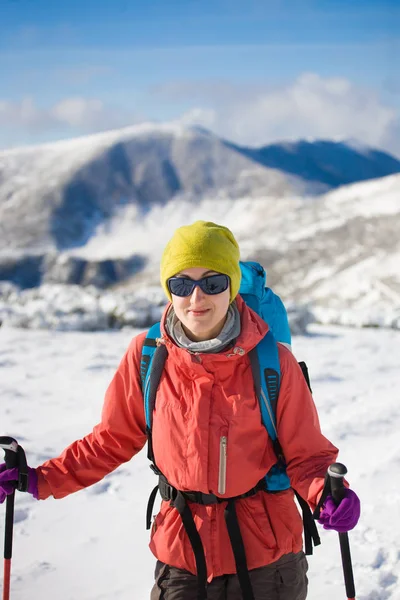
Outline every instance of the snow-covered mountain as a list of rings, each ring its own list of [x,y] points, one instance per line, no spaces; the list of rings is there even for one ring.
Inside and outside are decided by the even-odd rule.
[[[162,249],[176,227],[203,218],[223,223],[232,229],[240,244],[243,259],[259,259],[268,270],[268,283],[288,302],[309,304],[320,321],[400,327],[400,174],[340,187],[318,195],[304,192],[311,181],[310,142],[281,146],[280,154],[292,154],[293,162],[279,170],[261,165],[261,158],[248,157],[249,150],[236,147],[206,132],[174,125],[156,126],[148,125],[35,148],[0,153],[0,280],[8,280],[23,288],[47,284],[71,284],[113,287],[113,292],[124,294],[158,284],[158,265]],[[331,170],[337,174],[337,157],[342,154],[358,162],[362,154],[371,164],[371,177],[384,167],[384,154],[331,142],[331,151],[336,157]],[[41,302],[43,306],[49,306],[48,298],[62,298],[60,291],[22,296],[0,291],[7,312],[18,306]],[[319,186],[327,184],[326,142],[314,143],[326,149],[314,163],[314,172],[321,171]],[[300,175],[301,153],[305,147],[304,160],[308,170]],[[385,169],[396,169],[396,160],[389,156]],[[349,177],[345,160],[341,177]],[[363,178],[362,169],[357,167],[354,172]],[[38,322],[49,322],[41,317]]]
[[[259,149],[248,149],[248,155],[268,167],[275,168],[302,178],[310,182],[316,182],[332,188],[361,181],[382,177],[399,172],[400,161],[384,152],[362,145],[351,140],[344,142],[336,142],[324,140],[319,140],[311,142],[302,140],[295,142],[268,145]]]
[[[84,248],[79,249],[80,255],[61,253],[49,267],[49,257],[41,265],[25,262],[26,272],[44,280],[46,284],[40,288],[20,292],[11,286],[0,286],[0,320],[28,327],[78,328],[95,329],[118,323],[145,326],[165,302],[159,283],[159,261],[163,247],[177,226],[202,218],[222,222],[233,230],[239,242],[243,259],[258,259],[268,269],[268,284],[281,295],[296,320],[309,320],[306,312],[298,306],[307,304],[320,322],[400,328],[400,174],[341,188],[318,198],[289,197],[269,202],[259,198],[205,200],[191,205],[181,199],[173,199],[164,206],[153,207],[141,220],[131,222],[122,218],[113,220],[107,228],[99,228],[97,233]],[[129,267],[133,274],[104,293],[95,288],[53,285],[58,282],[71,284],[80,269],[82,283],[110,284],[115,273],[129,275]],[[133,250],[146,261],[142,264],[137,258],[136,267],[129,257]]]
[[[41,146],[0,152],[0,254],[14,250],[38,253],[82,247],[93,237],[100,225],[105,226],[120,214],[131,221],[138,220],[154,206],[162,206],[178,196],[192,203],[212,196],[216,202],[221,198],[282,198],[292,195],[320,192],[347,183],[400,172],[400,161],[386,154],[371,150],[361,150],[342,143],[322,142],[272,145],[261,149],[243,148],[225,141],[207,131],[175,124],[156,125],[146,124],[129,128]]]
[[[320,321],[348,324],[390,325],[400,327],[400,174],[378,180],[360,183],[338,189],[325,195],[317,202],[299,201],[298,208],[284,218],[280,215],[270,221],[270,234],[265,230],[262,243],[251,251],[269,266],[270,284],[280,290],[283,296],[292,298],[297,302],[311,302]],[[278,242],[274,229],[280,230],[280,238]],[[262,248],[269,236],[270,242]]]
[[[192,202],[209,194],[236,198],[249,195],[272,195],[277,197],[303,190],[308,186],[303,179],[263,166],[210,133],[173,124],[161,126],[145,125],[68,141],[0,153],[0,251],[12,249],[38,252],[83,246],[94,234],[96,227],[129,208],[131,221],[139,218],[154,206],[166,204],[170,199],[179,195]]]

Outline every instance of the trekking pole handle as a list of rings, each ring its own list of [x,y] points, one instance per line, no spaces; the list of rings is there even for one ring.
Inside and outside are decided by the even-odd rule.
[[[7,436],[0,436],[0,447],[5,451],[5,462],[7,470],[18,466],[18,479],[16,483],[16,489],[19,491],[27,492],[29,479],[27,462],[25,452],[23,449],[14,438]]]
[[[328,467],[328,475],[330,479],[330,484],[332,496],[335,503],[337,505],[340,503],[344,496],[345,490],[344,481],[344,477],[347,473],[347,468],[341,463],[334,463]]]
[[[7,436],[0,436],[0,448],[4,449],[5,455],[5,460],[6,468],[10,469],[18,466],[18,442],[14,438]]]

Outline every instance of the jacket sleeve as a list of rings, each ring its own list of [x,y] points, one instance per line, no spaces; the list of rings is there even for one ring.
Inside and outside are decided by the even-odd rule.
[[[313,510],[316,506],[319,495],[323,487],[325,474],[329,465],[336,461],[338,450],[331,442],[322,435],[317,412],[313,399],[301,370],[295,358],[288,349],[279,345],[279,355],[281,367],[281,384],[277,410],[277,424],[278,436],[287,464],[287,471],[292,486],[302,497],[308,501]]]
[[[140,358],[145,332],[133,339],[120,364],[106,392],[100,423],[96,425],[91,433],[67,447],[58,458],[49,460],[37,468],[38,479],[39,499],[44,499],[51,495],[57,498],[61,498],[97,482],[124,462],[128,461],[143,448],[147,438],[143,399],[140,378]]]

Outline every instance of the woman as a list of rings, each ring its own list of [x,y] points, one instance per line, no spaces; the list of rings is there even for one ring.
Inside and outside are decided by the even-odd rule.
[[[307,563],[302,548],[302,522],[296,507],[292,488],[272,495],[256,486],[276,461],[272,443],[261,421],[248,354],[268,332],[268,326],[238,295],[240,283],[239,248],[233,235],[227,228],[209,222],[200,221],[177,230],[165,249],[161,262],[161,283],[170,300],[161,322],[162,338],[157,342],[165,345],[168,353],[157,394],[157,403],[153,415],[153,451],[158,468],[175,494],[184,499],[186,508],[164,500],[153,523],[150,547],[156,558],[156,581],[151,593],[151,600],[188,600],[206,597],[210,600],[238,600],[243,597],[258,600],[305,600],[307,593]],[[133,339],[106,393],[101,421],[89,435],[71,445],[57,458],[29,471],[29,492],[39,499],[63,497],[95,483],[140,451],[147,439],[140,371],[141,354],[146,332]],[[314,508],[321,493],[327,468],[336,459],[337,450],[321,433],[313,400],[297,362],[289,350],[278,343],[281,379],[277,416],[278,433],[292,487]],[[359,517],[359,500],[354,492],[347,490],[345,498],[337,508],[328,496],[320,515],[325,528],[343,531],[354,527]],[[235,498],[234,509],[243,542],[249,583],[246,590],[238,577],[232,539],[227,529],[226,512],[228,499]],[[194,549],[181,520],[186,509],[200,538],[197,553],[205,552],[204,588],[197,573]],[[10,492],[16,472],[0,467],[0,501]]]

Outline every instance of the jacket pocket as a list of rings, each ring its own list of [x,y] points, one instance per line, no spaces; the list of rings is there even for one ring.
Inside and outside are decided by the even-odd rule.
[[[255,495],[241,500],[237,503],[237,511],[241,516],[243,520],[243,536],[246,531],[260,541],[265,548],[271,549],[279,546],[275,533],[273,529],[269,515],[264,505],[262,495],[266,492],[259,492]]]

